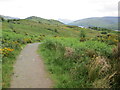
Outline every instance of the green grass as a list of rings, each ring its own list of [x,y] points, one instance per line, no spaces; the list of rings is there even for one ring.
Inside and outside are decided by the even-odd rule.
[[[78,27],[71,28],[66,25],[51,25],[44,23],[39,23],[34,21],[28,20],[20,20],[18,21],[12,21],[8,23],[9,22],[5,21],[3,23],[3,31],[6,30],[13,31],[17,31],[15,32],[21,34],[25,35],[26,32],[29,36],[35,35],[36,36],[42,35],[51,36],[55,36],[70,37],[79,37],[80,32],[81,30],[85,30],[87,35],[88,34],[90,34],[86,36],[90,36],[94,37],[96,35],[100,34],[100,33],[96,31],[92,31],[88,29],[85,29]]]
[[[3,58],[4,63],[3,61],[2,66],[2,87],[5,88],[9,88],[10,86],[11,78],[13,74],[13,65],[15,64],[16,58],[19,54],[21,50],[17,50],[15,51],[14,52],[14,57],[9,57]]]
[[[64,24],[56,20],[50,19],[49,20],[38,17],[34,16],[30,16],[32,17],[25,18],[27,19],[41,23],[43,23],[53,25],[62,25]]]
[[[0,55],[0,90],[2,87],[2,59]]]
[[[50,39],[46,39],[44,43],[39,46],[39,50],[38,51],[39,53],[42,57],[48,70],[51,74],[51,76],[55,83],[54,87],[57,88],[108,88],[112,87],[110,84],[108,77],[114,73],[115,72],[110,70],[115,70],[112,68],[108,68],[107,65],[110,66],[114,65],[109,63],[111,62],[109,61],[114,61],[115,64],[115,62],[112,56],[113,53],[112,50],[115,46],[113,44],[112,46],[107,44],[103,42],[95,41],[87,40],[89,41],[79,42],[79,39],[75,38],[48,38]],[[101,71],[104,66],[106,66],[102,74]],[[103,59],[105,63],[101,64]],[[114,84],[116,83],[115,81]]]
[[[98,17],[94,18],[88,18],[80,20],[75,21],[69,24],[72,25],[83,26],[90,27],[88,26],[95,27],[99,27],[106,28],[114,30],[117,30],[118,28],[118,19],[117,21],[118,17]]]
[[[25,37],[26,38],[30,38],[29,37],[21,34],[17,34],[14,32],[7,30],[5,30],[1,33],[3,34],[2,37],[2,49],[7,48],[14,49],[14,51],[8,53],[8,51],[5,51],[5,54],[2,50],[2,88],[9,88],[10,86],[11,78],[13,74],[13,66],[15,63],[17,57],[22,49],[22,48],[28,43],[23,41]]]
[[[94,54],[97,56],[102,56],[109,59],[112,55],[111,48],[115,46],[116,44],[116,40],[114,40],[118,37],[115,37],[116,33],[109,33],[107,34],[112,34],[111,40],[106,39],[106,36],[101,38],[96,38],[96,36],[101,35],[101,31],[97,31],[89,29],[82,28],[74,26],[65,25],[61,24],[59,25],[54,23],[50,24],[51,20],[49,21],[40,23],[39,20],[37,21],[26,19],[22,19],[24,20],[10,20],[10,22],[9,23],[6,19],[3,23],[2,26],[2,35],[3,33],[2,40],[2,48],[8,48],[13,49],[15,50],[8,55],[9,56],[4,56],[2,60],[3,61],[2,65],[3,69],[3,88],[9,88],[10,84],[11,77],[13,72],[13,66],[15,62],[16,58],[19,54],[23,46],[29,43],[39,42],[44,40],[45,38],[45,43],[43,43],[39,49],[39,53],[42,55],[44,60],[45,60],[46,66],[50,72],[53,79],[54,79],[55,85],[54,87],[61,88],[85,87],[95,87],[95,85],[93,85],[93,82],[98,84],[97,80],[97,76],[95,76],[94,80],[91,82],[88,78],[86,72],[89,69],[84,66],[90,61],[91,61],[92,55]],[[80,33],[83,32],[83,30],[85,34],[85,38],[80,39],[81,35]],[[66,51],[66,49],[70,50],[70,52]],[[94,70],[90,72],[92,72],[96,74]],[[98,81],[102,81],[103,78],[101,77],[102,78]],[[80,43],[80,40],[85,41]],[[104,81],[105,86],[106,85],[107,88],[107,86]],[[113,45],[108,45],[108,44],[112,44]],[[69,53],[73,53],[69,55]],[[54,22],[53,19],[52,22]]]
[[[23,43],[23,40],[21,39],[28,38],[28,36],[25,36],[21,34],[17,34],[13,32],[8,30],[5,30],[1,33],[3,34],[2,39],[2,49],[6,48],[10,48],[15,50],[14,51],[7,53],[3,54],[2,57],[2,88],[9,88],[10,86],[11,78],[13,74],[13,65],[15,64],[17,56],[18,56],[23,47],[25,47],[26,43]],[[8,56],[3,56],[6,55]]]

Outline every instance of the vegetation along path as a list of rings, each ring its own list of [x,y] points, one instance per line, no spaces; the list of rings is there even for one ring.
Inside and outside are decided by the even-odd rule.
[[[43,62],[37,53],[37,51],[38,45],[41,43],[34,43],[32,44],[28,44],[22,51],[18,58],[14,67],[14,74],[12,78],[11,84],[11,88],[48,88],[52,87],[52,82],[48,76],[47,72],[45,70]]]

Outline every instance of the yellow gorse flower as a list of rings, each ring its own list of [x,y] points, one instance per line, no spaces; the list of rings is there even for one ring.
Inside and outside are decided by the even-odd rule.
[[[0,55],[1,53],[4,57],[5,56],[11,52],[15,50],[14,49],[8,48],[4,47],[6,48],[0,49]]]

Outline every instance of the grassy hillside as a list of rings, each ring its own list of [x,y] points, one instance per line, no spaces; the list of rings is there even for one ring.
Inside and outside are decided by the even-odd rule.
[[[68,24],[70,25],[74,25],[81,26],[90,27],[88,26],[93,27],[101,27],[115,30],[118,30],[118,17],[97,17],[93,18],[88,18],[80,20],[75,21],[71,23]]]
[[[27,19],[32,20],[37,22],[46,24],[59,25],[63,25],[63,23],[56,20],[50,19],[44,19],[39,17],[33,16],[26,18]]]
[[[117,38],[119,37],[112,35],[114,36],[106,37],[106,36],[94,38],[84,39],[82,37],[80,38],[67,38],[63,37],[57,38],[47,38],[41,46],[40,44],[39,51],[40,55],[42,55],[43,59],[44,60],[47,67],[47,70],[50,72],[51,76],[51,77],[54,81],[54,88],[114,88],[119,87],[120,89],[120,63],[119,59],[120,59],[118,48],[120,48],[120,43],[119,46],[116,46],[118,42]]]
[[[113,64],[109,64],[109,65],[113,65],[112,69],[107,68],[107,70],[112,70],[111,72],[105,72],[105,75],[110,76],[111,74],[113,82],[111,83],[113,84],[115,83],[114,87],[117,87],[120,83],[116,80],[119,80],[119,62],[117,58],[117,54],[118,52],[116,48],[117,48],[118,40],[118,33],[114,31],[106,31],[106,33],[102,33],[104,32],[100,30],[99,31],[91,29],[80,28],[80,27],[61,24],[56,24],[55,22],[51,24],[48,20],[45,20],[45,22],[41,20],[41,22],[34,20],[30,19],[10,20],[5,20],[1,18],[2,24],[2,45],[0,51],[0,53],[2,57],[2,68],[3,70],[2,74],[3,78],[2,86],[7,89],[10,85],[11,77],[13,73],[13,66],[15,62],[17,56],[24,47],[25,45],[29,43],[40,42],[45,42],[41,48],[39,50],[42,55],[44,59],[49,70],[53,76],[51,75],[54,79],[56,81],[55,86],[56,87],[62,88],[62,87],[66,88],[71,87],[102,87],[101,82],[105,84],[105,87],[109,87],[110,82],[103,81],[105,77],[101,76],[100,80],[100,84],[98,78],[99,74],[94,71],[94,70],[90,72],[85,72],[83,71],[90,71],[84,65],[90,63],[85,61],[92,60],[92,59],[93,55],[94,54],[100,57],[100,61],[103,56],[103,58],[111,60],[111,62],[109,63],[115,63],[115,65]],[[87,67],[91,67],[91,71],[95,63],[92,63]],[[97,74],[98,76],[94,76],[96,77],[94,78],[87,79],[90,78],[88,77],[93,75]],[[94,60],[92,61],[96,61],[97,56],[93,58]],[[117,76],[112,75],[116,71]],[[116,56],[110,57],[108,57],[112,55],[112,54]],[[93,81],[92,82],[89,80],[93,79]],[[91,74],[88,76],[88,73]],[[111,51],[113,50],[114,52]],[[81,55],[84,54],[83,56]]]
[[[28,35],[29,37],[29,35],[33,36],[31,35],[38,36],[42,35],[51,36],[57,36],[72,37],[79,37],[80,32],[81,30],[85,30],[86,34],[90,34],[88,36],[90,35],[93,36],[93,34],[100,34],[100,32],[95,31],[88,29],[86,29],[75,26],[63,25],[65,24],[61,25],[58,25],[54,24],[56,25],[52,24],[54,25],[44,23],[40,23],[35,21],[23,19],[24,20],[8,20],[3,22],[3,26],[1,27],[3,27],[3,31],[8,30],[12,32],[20,33],[21,34]]]
[[[2,23],[2,45],[0,51],[2,55],[2,62],[3,62],[2,66],[3,72],[2,71],[3,78],[2,85],[5,89],[6,88],[10,86],[11,77],[13,73],[13,66],[15,62],[17,56],[26,44],[31,43],[38,42],[42,41],[45,37],[79,37],[80,32],[81,30],[85,30],[88,35],[87,31],[91,33],[92,34],[98,34],[100,33],[96,31],[92,31],[85,29],[80,28],[75,26],[68,26],[63,24],[61,25],[51,24],[41,23],[31,20],[27,19],[19,20],[9,20],[1,19]]]

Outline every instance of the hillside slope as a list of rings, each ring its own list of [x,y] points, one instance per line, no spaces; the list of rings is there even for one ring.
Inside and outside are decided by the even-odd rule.
[[[7,31],[18,33],[24,35],[33,36],[31,35],[38,36],[42,35],[51,36],[56,36],[71,37],[79,37],[80,33],[81,30],[85,30],[86,34],[90,34],[87,36],[93,36],[97,34],[97,35],[101,32],[96,31],[92,31],[89,29],[82,28],[75,26],[65,25],[63,24],[59,25],[53,24],[49,24],[42,22],[44,23],[37,22],[33,20],[29,19],[21,19],[19,20],[7,20],[3,21],[2,28],[3,32],[5,31],[9,32]]]
[[[50,24],[59,25],[63,25],[63,23],[56,20],[50,19],[46,19],[34,16],[30,16],[32,17],[25,18],[33,21],[36,21],[40,23]]]
[[[68,24],[71,25],[82,26],[89,27],[89,26],[96,27],[101,27],[115,30],[118,30],[118,17],[94,17],[92,18],[88,18],[80,20],[75,21],[71,23]]]

